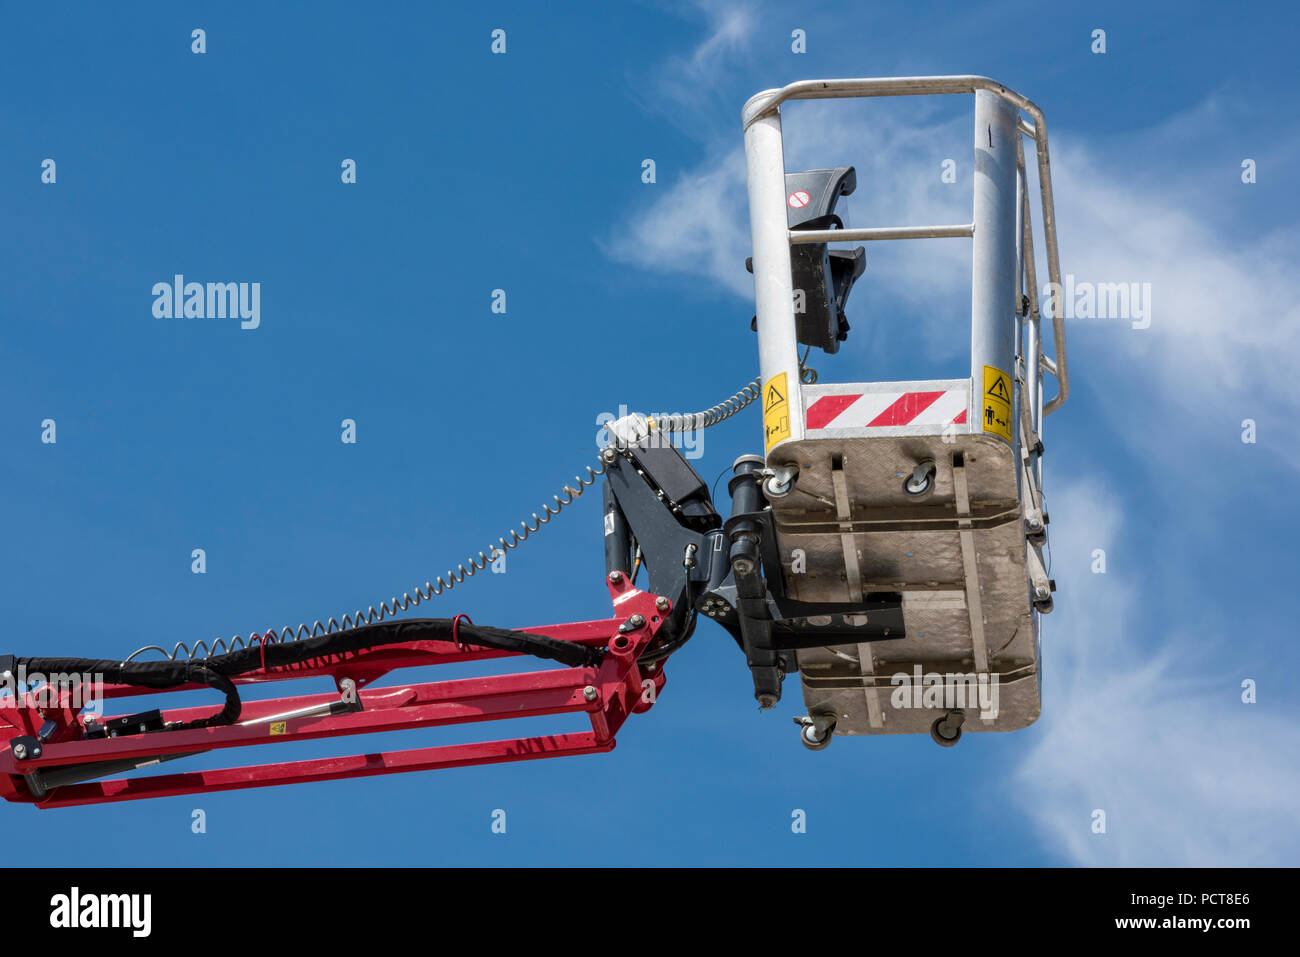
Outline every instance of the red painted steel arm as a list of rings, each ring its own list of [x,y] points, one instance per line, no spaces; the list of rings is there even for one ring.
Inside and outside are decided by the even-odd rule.
[[[374,686],[375,681],[397,669],[510,657],[520,654],[433,640],[394,644],[250,672],[232,679],[236,685],[329,676],[341,690],[356,689],[345,712],[294,716],[293,712],[342,707],[340,695],[320,694],[244,702],[237,724],[96,738],[86,738],[87,721],[63,699],[42,704],[32,695],[0,698],[0,797],[47,808],[591,753],[613,750],[616,733],[630,715],[650,709],[665,681],[661,662],[642,666],[638,660],[653,639],[667,610],[663,598],[635,589],[624,580],[609,585],[616,616],[606,620],[549,625],[520,630],[608,650],[599,666],[549,667],[535,671],[414,684]],[[588,714],[590,729],[575,732],[147,776],[86,780],[49,786],[49,782],[117,775],[137,762],[167,760],[245,746],[580,712]],[[200,688],[193,684],[161,691],[135,686],[105,685],[104,699]],[[182,722],[213,713],[211,706],[163,711],[165,722]],[[36,747],[15,746],[13,738],[36,738],[44,726],[46,734]]]

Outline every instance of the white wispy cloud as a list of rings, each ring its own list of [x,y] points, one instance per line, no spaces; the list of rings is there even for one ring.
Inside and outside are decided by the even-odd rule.
[[[1089,361],[1101,361],[1112,370],[1108,381],[1121,387],[1099,392],[1117,423],[1134,401],[1161,403],[1171,421],[1197,421],[1211,408],[1236,409],[1241,416],[1287,423],[1300,416],[1300,393],[1293,386],[1294,371],[1300,364],[1300,304],[1295,291],[1295,263],[1300,260],[1300,231],[1293,227],[1255,232],[1223,227],[1233,217],[1220,198],[1201,200],[1186,171],[1169,183],[1158,173],[1145,176],[1134,172],[1133,165],[1067,139],[1053,157],[1061,223],[1063,268],[1085,281],[1150,283],[1152,298],[1150,328],[1134,330],[1127,321],[1073,320],[1070,331],[1081,336],[1104,329],[1107,352],[1089,351]],[[1128,155],[1156,157],[1155,169],[1176,155],[1186,118],[1177,118],[1128,143]],[[1202,169],[1202,184],[1221,178],[1227,185],[1218,194],[1234,189],[1235,170]],[[1177,442],[1159,434],[1142,436],[1148,450],[1174,452]],[[1210,138],[1221,111],[1202,108],[1194,112],[1206,122],[1202,134]],[[1300,450],[1271,442],[1293,468],[1300,468]],[[1215,214],[1202,213],[1202,206],[1216,205]]]
[[[1180,117],[1127,144],[1124,160],[1104,145],[1094,150],[1056,131],[1053,164],[1063,270],[1086,282],[1150,283],[1153,315],[1150,328],[1134,330],[1127,320],[1070,319],[1072,331],[1084,336],[1094,328],[1125,332],[1111,343],[1110,361],[1128,366],[1127,375],[1145,389],[1153,376],[1165,400],[1184,409],[1203,402],[1198,390],[1187,389],[1188,369],[1196,370],[1203,388],[1242,408],[1288,420],[1300,412],[1300,393],[1289,384],[1300,358],[1300,301],[1293,290],[1295,265],[1300,258],[1300,229],[1281,229],[1245,239],[1226,237],[1215,224],[1198,217],[1185,176],[1164,188],[1133,173],[1132,155],[1174,156],[1187,119]],[[912,106],[908,116],[869,104],[874,114],[836,102],[796,104],[784,119],[788,170],[852,162],[857,167],[859,190],[849,201],[855,225],[906,225],[970,220],[970,116],[926,118]],[[744,298],[752,297],[752,279],[739,268],[750,247],[743,148],[738,131],[728,125],[725,136],[707,145],[711,158],[665,184],[647,207],[632,211],[606,248],[613,258],[655,270],[703,278]],[[919,321],[930,326],[936,343],[951,343],[951,309],[960,308],[969,287],[969,244],[955,240],[877,245],[868,252],[875,264],[863,279],[916,308]],[[938,174],[944,158],[955,158],[960,175],[956,184],[942,184]],[[1041,258],[1041,223],[1035,237]]]
[[[708,136],[711,125],[724,113],[737,114],[727,95],[725,79],[739,72],[748,61],[755,33],[763,17],[764,4],[729,0],[691,0],[678,6],[686,13],[686,19],[702,23],[702,28],[693,33],[694,43],[682,53],[671,57],[648,76],[638,76],[629,83],[629,92],[646,111],[697,135]]]
[[[614,259],[657,271],[705,279],[740,296],[752,295],[752,284],[742,266],[749,253],[748,216],[744,201],[745,165],[743,151],[731,151],[706,166],[665,186],[657,199],[624,221],[604,248]]]
[[[1223,669],[1221,649],[1195,634],[1164,634],[1157,643],[1135,640],[1135,624],[1143,619],[1140,583],[1117,573],[1093,574],[1090,557],[1096,548],[1112,556],[1123,553],[1121,508],[1116,498],[1097,482],[1081,482],[1054,489],[1053,552],[1076,559],[1056,572],[1069,611],[1044,618],[1044,707],[1034,734],[1040,739],[1018,768],[1012,789],[1023,809],[1052,845],[1073,862],[1090,865],[1168,866],[1289,865],[1300,857],[1300,834],[1295,825],[1300,779],[1300,741],[1286,716],[1240,702],[1239,685],[1243,675]],[[1107,834],[1094,834],[1091,827],[1094,809],[1106,812]]]
[[[802,103],[788,110],[784,123],[788,170],[854,164],[859,184],[855,194],[843,201],[854,224],[911,225],[970,221],[969,162],[955,184],[943,184],[938,176],[943,159],[968,155],[972,138],[969,117],[943,119],[910,126],[897,111],[883,110],[871,118],[835,116],[836,104]],[[711,156],[696,168],[663,183],[649,204],[629,213],[605,248],[614,259],[656,271],[703,279],[742,298],[753,299],[752,277],[742,268],[750,247],[744,152],[737,121],[729,124],[730,146],[719,140],[710,144]],[[913,308],[937,348],[959,348],[964,339],[951,336],[953,310],[969,309],[970,245],[954,239],[927,243],[878,244],[868,252],[870,266],[864,281]]]

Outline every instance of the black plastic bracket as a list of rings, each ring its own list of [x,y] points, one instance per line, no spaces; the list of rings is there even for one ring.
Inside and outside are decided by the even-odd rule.
[[[606,532],[612,528],[615,543],[606,535],[606,574],[625,573],[631,568],[625,549],[634,537],[649,575],[648,591],[669,599],[673,606],[659,633],[668,642],[683,636],[690,609],[693,589],[702,585],[708,576],[706,535],[722,523],[710,501],[707,488],[679,451],[662,437],[652,434],[634,445],[620,449],[605,450],[606,488]]]

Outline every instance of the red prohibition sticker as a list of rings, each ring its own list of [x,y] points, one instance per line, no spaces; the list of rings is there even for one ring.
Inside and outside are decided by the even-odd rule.
[[[810,201],[810,193],[800,190],[791,193],[788,197],[787,201],[790,207],[795,209],[802,208],[808,205]]]

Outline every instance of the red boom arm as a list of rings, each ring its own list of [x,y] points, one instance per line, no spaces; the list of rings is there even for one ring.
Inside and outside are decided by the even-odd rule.
[[[433,640],[408,642],[318,658],[295,664],[255,670],[232,679],[236,685],[330,676],[344,696],[320,694],[245,702],[237,724],[87,739],[88,721],[69,705],[66,691],[57,702],[41,702],[31,693],[0,700],[0,797],[47,808],[602,752],[614,749],[615,735],[629,715],[650,709],[665,681],[661,663],[638,663],[670,609],[667,600],[634,588],[625,579],[609,585],[616,617],[604,620],[541,626],[521,630],[608,651],[599,665],[374,688],[374,681],[397,669],[520,656],[516,653]],[[94,781],[151,759],[166,760],[222,749],[338,736],[567,713],[587,712],[592,727],[587,731],[168,774]],[[132,685],[105,685],[104,698],[121,698],[162,692]],[[163,720],[186,722],[211,712],[211,707],[164,711]],[[165,691],[193,690],[204,686],[189,685]],[[81,778],[80,783],[44,784],[69,779]]]

